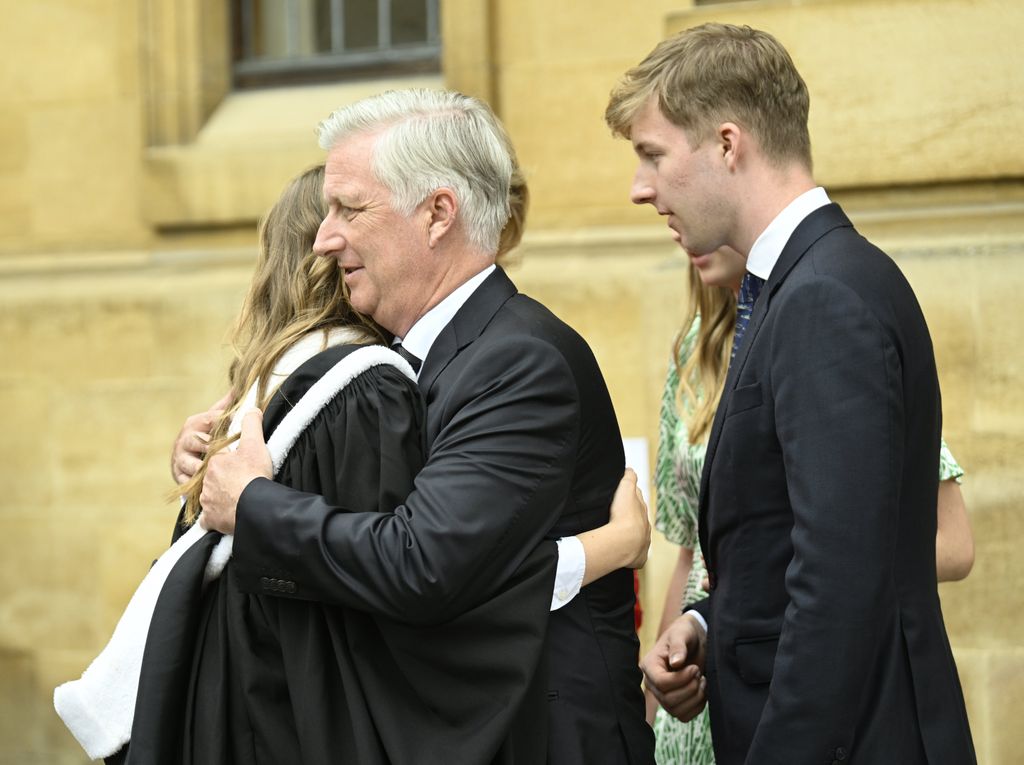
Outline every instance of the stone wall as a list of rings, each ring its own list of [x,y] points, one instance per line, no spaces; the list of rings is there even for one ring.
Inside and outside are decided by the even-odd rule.
[[[289,177],[320,157],[311,129],[331,109],[383,83],[340,84],[245,93],[226,91],[222,10],[199,0],[52,0],[46,3],[7,3],[0,38],[0,342],[8,361],[0,369],[0,405],[8,421],[0,447],[0,638],[0,765],[86,761],[51,709],[52,687],[79,674],[105,641],[139,578],[166,542],[176,509],[166,502],[168,447],[183,417],[218,398],[229,353],[224,340],[253,263],[255,221]],[[521,287],[553,308],[590,340],[609,382],[624,435],[646,437],[654,449],[661,384],[685,294],[685,263],[651,209],[628,205],[633,152],[609,136],[601,115],[614,80],[668,33],[712,17],[773,29],[791,49],[812,90],[812,137],[820,176],[865,234],[890,251],[913,283],[931,326],[942,383],[947,437],[968,473],[964,488],[977,543],[977,564],[968,580],[939,588],[982,763],[1005,765],[1018,761],[1015,719],[1024,714],[1024,645],[1021,634],[1022,453],[1024,449],[1024,331],[1015,303],[1024,290],[1024,155],[1015,136],[1024,113],[1024,62],[1013,37],[1024,27],[1019,4],[997,0],[767,0],[693,8],[685,1],[652,0],[636,11],[617,0],[574,2],[447,0],[444,7],[445,77],[395,81],[459,87],[490,99],[509,127],[534,191],[529,233],[511,273]],[[643,576],[646,642],[651,641],[675,551],[661,539]]]

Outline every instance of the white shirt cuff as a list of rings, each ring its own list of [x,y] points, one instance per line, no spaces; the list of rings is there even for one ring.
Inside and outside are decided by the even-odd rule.
[[[708,633],[708,627],[707,623],[705,619],[698,611],[692,610],[685,611],[683,615],[688,615],[692,617],[700,625],[703,630],[705,635]]]
[[[586,556],[584,547],[576,536],[560,538],[557,542],[558,557],[553,594],[550,610],[555,611],[570,602],[581,591],[586,565]]]

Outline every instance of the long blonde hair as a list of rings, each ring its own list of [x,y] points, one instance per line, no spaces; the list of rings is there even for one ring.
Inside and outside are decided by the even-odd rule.
[[[679,398],[686,422],[690,444],[698,444],[706,439],[721,397],[727,372],[735,326],[736,298],[729,288],[704,285],[695,267],[691,263],[689,271],[689,301],[686,315],[674,345],[674,358],[679,381]],[[699,315],[700,322],[692,351],[681,365],[679,360],[681,348],[692,325]]]
[[[191,479],[173,491],[185,498],[184,521],[189,524],[194,522],[200,511],[199,498],[209,458],[237,438],[227,436],[228,427],[247,390],[257,385],[256,407],[264,409],[274,391],[267,388],[269,377],[281,357],[297,340],[313,332],[323,332],[325,348],[329,331],[341,327],[353,328],[358,341],[369,343],[382,341],[382,332],[372,321],[352,309],[337,261],[314,255],[312,247],[325,212],[322,194],[324,167],[320,165],[304,172],[291,182],[261,222],[259,233],[259,252],[252,281],[230,339],[236,356],[227,373],[234,401],[213,425],[208,451],[199,469]]]

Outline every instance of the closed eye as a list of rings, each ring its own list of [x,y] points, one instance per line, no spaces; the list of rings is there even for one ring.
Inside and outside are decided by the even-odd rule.
[[[656,164],[664,154],[662,152],[650,149],[643,145],[639,145],[635,147],[635,153],[641,161],[653,164]]]
[[[348,221],[351,221],[357,214],[361,212],[364,208],[353,207],[336,202],[333,202],[330,206],[329,212],[332,214],[339,214]]]

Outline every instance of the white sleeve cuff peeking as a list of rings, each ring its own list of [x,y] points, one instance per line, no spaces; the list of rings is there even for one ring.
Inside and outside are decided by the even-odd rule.
[[[570,602],[581,591],[586,565],[586,555],[584,547],[576,536],[560,538],[557,542],[558,558],[552,600],[550,610],[555,611]]]

